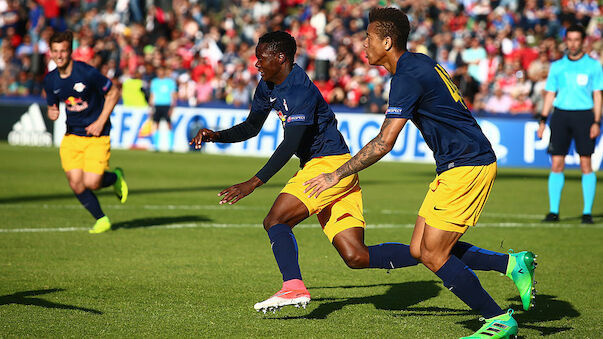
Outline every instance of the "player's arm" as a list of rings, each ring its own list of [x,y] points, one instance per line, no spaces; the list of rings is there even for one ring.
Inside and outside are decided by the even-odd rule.
[[[594,139],[598,137],[600,133],[601,118],[602,108],[602,92],[599,90],[593,90],[593,99],[594,105],[593,109],[594,115],[594,122],[591,127],[590,132],[590,139]]]
[[[537,133],[538,138],[541,139],[543,135],[548,117],[552,109],[554,100],[557,93],[550,91],[545,91],[543,106],[541,113],[539,116],[540,119],[539,126]]]
[[[109,119],[110,115],[117,103],[121,95],[121,90],[116,86],[112,86],[105,95],[105,101],[101,112],[99,116],[95,122],[86,127],[86,132],[90,135],[96,136],[100,136],[108,119]]]
[[[205,128],[199,130],[194,138],[189,143],[189,145],[194,145],[195,149],[200,149],[203,142],[210,142],[233,143],[244,141],[256,136],[260,131],[268,115],[268,112],[251,111],[246,120],[239,124],[227,129],[219,131],[215,131]]]
[[[59,100],[53,92],[52,88],[51,88],[47,82],[47,80],[45,77],[44,82],[44,91],[46,95],[46,100],[48,109],[47,114],[48,118],[53,121],[57,120],[60,114],[58,105],[59,101]]]
[[[314,195],[317,197],[325,190],[337,184],[341,179],[358,172],[370,166],[375,163],[388,153],[390,152],[394,145],[400,132],[405,125],[408,119],[404,118],[386,118],[378,135],[367,144],[353,157],[335,171],[331,173],[324,173],[304,183],[306,186],[305,193],[310,192],[309,198]]]
[[[218,194],[222,197],[220,204],[228,203],[233,204],[251,193],[258,187],[264,184],[288,162],[298,148],[307,129],[307,125],[293,125],[285,127],[284,135],[284,139],[277,148],[263,168],[247,181],[239,184],[234,185],[226,189]]]

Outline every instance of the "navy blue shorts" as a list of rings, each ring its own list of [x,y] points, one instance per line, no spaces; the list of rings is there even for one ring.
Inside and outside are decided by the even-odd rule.
[[[582,156],[589,156],[594,153],[595,143],[595,139],[590,139],[590,129],[594,121],[594,114],[592,110],[563,110],[555,108],[550,121],[551,136],[548,151],[552,155],[567,155],[572,138],[575,142],[577,153]]]

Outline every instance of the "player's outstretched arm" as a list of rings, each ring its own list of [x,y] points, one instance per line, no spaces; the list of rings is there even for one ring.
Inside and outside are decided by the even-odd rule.
[[[263,185],[263,182],[255,176],[247,181],[229,187],[220,192],[218,196],[222,198],[218,204],[223,204],[227,203],[232,205],[251,193],[259,186]]]
[[[390,118],[386,118],[378,135],[366,145],[353,157],[335,171],[331,173],[324,173],[316,177],[305,182],[306,187],[305,193],[311,192],[308,197],[318,197],[323,191],[336,185],[341,179],[358,172],[363,169],[368,167],[375,163],[388,153],[393,147],[400,132],[408,119],[398,118],[394,119]]]

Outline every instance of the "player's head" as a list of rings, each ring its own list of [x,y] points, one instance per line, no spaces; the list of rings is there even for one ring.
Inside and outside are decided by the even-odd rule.
[[[278,82],[281,72],[292,67],[294,61],[294,57],[297,50],[297,45],[295,40],[289,33],[281,31],[267,33],[260,37],[256,50],[256,56],[258,60],[255,65],[264,80],[267,81]]]
[[[370,64],[375,65],[380,65],[387,52],[400,51],[406,51],[406,47],[410,28],[409,20],[405,13],[398,9],[394,8],[373,8],[369,14],[369,25],[367,29],[367,36],[365,42],[365,47]]]
[[[51,37],[49,41],[51,57],[56,64],[59,69],[62,69],[68,66],[71,61],[72,48],[73,38],[73,33],[70,31],[66,31],[64,32],[60,32],[54,33]]]
[[[565,40],[567,47],[569,55],[573,57],[579,56],[582,52],[582,45],[586,34],[583,26],[578,24],[574,24],[567,28]]]

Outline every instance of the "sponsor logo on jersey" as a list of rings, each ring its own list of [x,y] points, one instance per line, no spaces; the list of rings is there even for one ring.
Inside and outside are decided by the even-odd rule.
[[[403,111],[403,109],[398,107],[388,107],[386,114],[401,114]]]
[[[76,112],[80,112],[88,108],[88,103],[80,98],[76,98],[72,96],[70,96],[65,100],[66,108],[69,111]]]
[[[297,114],[299,115],[292,115],[287,118],[287,122],[301,121],[305,121],[305,115],[301,114]]]

